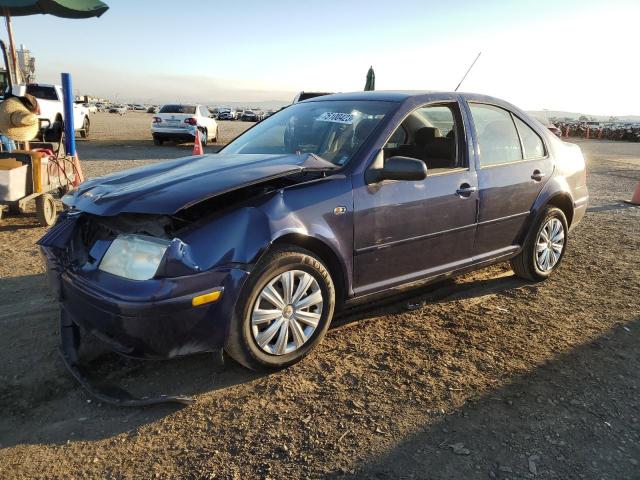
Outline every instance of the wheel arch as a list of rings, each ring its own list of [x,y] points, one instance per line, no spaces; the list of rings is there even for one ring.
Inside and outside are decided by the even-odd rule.
[[[343,305],[347,295],[346,274],[345,266],[334,249],[325,242],[318,238],[297,233],[287,233],[275,239],[271,244],[271,248],[283,245],[291,245],[306,249],[318,257],[327,267],[334,283],[336,294],[336,307]]]
[[[567,227],[570,227],[574,216],[574,203],[568,186],[565,179],[561,177],[554,177],[548,182],[538,196],[531,210],[531,213],[520,234],[520,243],[524,242],[531,228],[547,206],[553,206],[558,208],[563,211],[567,221]]]
[[[568,193],[559,193],[549,198],[545,205],[548,206],[554,206],[562,210],[567,220],[567,226],[570,227],[572,223],[574,213],[573,206],[573,201]]]

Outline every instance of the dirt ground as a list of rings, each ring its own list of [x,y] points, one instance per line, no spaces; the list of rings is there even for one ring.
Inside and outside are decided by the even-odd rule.
[[[619,201],[630,197],[640,176],[640,144],[579,140],[588,160],[591,200],[587,216],[570,237],[563,265],[553,277],[540,285],[521,282],[504,264],[341,314],[320,347],[298,366],[270,375],[257,375],[229,361],[220,369],[205,355],[163,362],[134,362],[94,351],[92,368],[135,392],[192,393],[198,402],[188,407],[117,408],[95,402],[69,377],[57,353],[57,308],[44,285],[43,270],[34,243],[44,232],[32,215],[3,218],[0,226],[0,479],[45,478],[145,479],[150,478],[230,479],[273,478],[482,479],[639,479],[640,473],[640,209]],[[152,146],[148,130],[149,115],[131,113],[124,117],[95,115],[93,139],[78,144],[88,176],[187,154],[191,146]],[[221,125],[223,143],[249,124],[226,122]]]

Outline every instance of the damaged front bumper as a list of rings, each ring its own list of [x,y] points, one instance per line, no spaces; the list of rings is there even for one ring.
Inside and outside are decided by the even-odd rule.
[[[238,267],[216,268],[209,271],[172,278],[164,278],[139,281],[124,279],[98,270],[77,272],[65,268],[56,256],[54,248],[40,245],[41,251],[47,263],[48,281],[60,304],[60,336],[62,356],[68,369],[84,388],[101,401],[124,406],[137,406],[168,402],[189,403],[186,397],[163,396],[147,398],[136,398],[116,386],[101,387],[93,385],[88,379],[78,359],[77,347],[81,331],[93,335],[112,350],[124,356],[141,359],[162,359],[202,352],[221,352],[239,293],[248,275],[247,271]],[[220,292],[219,300],[194,307],[193,298],[212,292]]]
[[[223,347],[230,319],[233,314],[237,297],[249,272],[239,268],[218,268],[208,271],[181,277],[156,279],[141,281],[129,280],[96,270],[90,272],[74,273],[61,267],[51,248],[40,246],[46,260],[49,284],[60,302],[60,306],[74,323],[107,344],[115,351],[128,357],[148,359],[161,359],[201,352],[216,351]],[[214,291],[221,291],[220,299],[216,302],[194,307],[191,302],[194,297]]]

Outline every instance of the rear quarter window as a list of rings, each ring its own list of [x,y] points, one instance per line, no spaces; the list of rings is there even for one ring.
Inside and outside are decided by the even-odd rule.
[[[514,119],[524,147],[524,159],[530,159],[545,157],[545,149],[543,141],[537,133],[523,121],[514,116]]]

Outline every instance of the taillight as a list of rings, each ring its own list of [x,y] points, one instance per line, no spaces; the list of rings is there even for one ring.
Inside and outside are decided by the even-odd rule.
[[[152,123],[161,123],[162,121],[163,120],[159,117],[153,117],[153,119]]]
[[[187,118],[186,120],[185,118],[185,123],[186,123],[193,126],[197,125],[197,119],[195,118]]]

